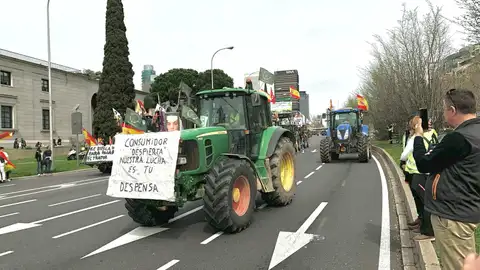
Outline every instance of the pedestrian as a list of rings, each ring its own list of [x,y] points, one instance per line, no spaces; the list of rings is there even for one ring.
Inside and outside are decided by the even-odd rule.
[[[9,155],[8,154],[5,150],[4,147],[0,147],[0,152],[2,152],[2,153],[6,159],[4,159],[4,163],[3,167],[5,178],[5,180],[9,182],[10,180],[10,176],[11,168],[8,168],[7,170],[6,166],[9,159]]]
[[[52,149],[51,151],[50,146],[47,146],[47,148],[44,152],[43,155],[43,159],[45,166],[44,174],[51,174],[51,167],[52,159],[51,161]]]
[[[42,176],[43,174],[43,155],[42,151],[40,147],[37,147],[37,149],[35,153],[35,159],[37,163],[37,174],[38,176]]]
[[[434,240],[434,235],[429,212],[425,210],[424,203],[426,178],[428,177],[423,173],[418,171],[413,154],[414,142],[415,136],[410,136],[402,153],[400,159],[406,162],[405,169],[409,178],[407,181],[412,192],[417,210],[418,218],[414,221],[408,224],[414,232],[421,233],[412,238],[417,241],[430,240]],[[410,129],[409,133],[413,135],[415,131],[415,127],[421,122],[420,116],[416,116],[411,120],[409,125]],[[429,148],[428,140],[425,138],[423,141],[423,146],[425,150]]]
[[[443,99],[444,119],[455,130],[449,133],[432,149],[425,152],[422,126],[419,122],[415,128],[414,151],[413,155],[418,169],[421,173],[430,173],[426,186],[425,209],[431,213],[431,219],[443,269],[461,270],[465,259],[470,253],[475,253],[475,231],[480,221],[480,118],[476,118],[476,100],[472,91],[461,89],[449,89]]]

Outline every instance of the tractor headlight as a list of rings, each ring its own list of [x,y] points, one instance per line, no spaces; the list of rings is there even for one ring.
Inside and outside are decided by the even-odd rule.
[[[337,138],[342,139],[342,136],[340,130],[337,130]]]
[[[349,135],[349,131],[348,128],[345,132],[343,140],[344,138],[344,140],[348,139]]]
[[[187,164],[187,158],[185,157],[178,157],[177,161],[177,165],[183,165]]]

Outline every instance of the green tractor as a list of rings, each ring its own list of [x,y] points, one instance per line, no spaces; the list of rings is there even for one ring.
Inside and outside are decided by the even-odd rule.
[[[230,233],[236,233],[248,227],[252,219],[257,191],[259,191],[267,204],[273,206],[284,206],[291,203],[296,191],[295,172],[295,161],[294,134],[289,130],[276,126],[272,126],[268,96],[263,92],[246,89],[226,88],[222,89],[201,91],[196,94],[198,107],[197,112],[202,123],[201,127],[181,131],[175,183],[176,202],[134,199],[126,199],[126,207],[131,218],[142,226],[156,226],[168,222],[185,202],[203,199],[203,208],[207,222],[216,229]]]

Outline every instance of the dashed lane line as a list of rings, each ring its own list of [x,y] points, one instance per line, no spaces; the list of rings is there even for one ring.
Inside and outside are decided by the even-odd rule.
[[[223,231],[219,231],[208,238],[201,242],[202,245],[205,245],[209,243],[220,236],[224,233]]]
[[[18,205],[28,203],[37,201],[37,199],[31,199],[33,200],[29,200],[20,202],[12,203],[4,205],[0,205],[0,208],[4,208],[6,207]]]
[[[12,216],[19,214],[19,212],[15,212],[15,213],[6,214],[4,215],[0,215],[0,219],[1,218]]]
[[[108,177],[96,177],[98,178],[93,178],[81,180],[70,182],[65,183],[61,184],[53,185],[46,186],[34,188],[21,190],[5,193],[1,193],[0,195],[8,195],[21,193],[26,192],[39,190],[46,189],[58,188],[62,186],[64,186],[68,184],[78,184],[91,181],[103,179],[101,180],[108,180]]]
[[[74,202],[87,199],[103,195],[101,194],[95,194],[93,195],[87,196],[75,199],[65,201],[53,204],[48,205],[48,207],[56,206],[66,204],[72,202]]]
[[[305,176],[304,179],[306,179],[310,177],[310,176],[314,174],[314,172],[311,172]]]
[[[100,225],[117,219],[122,217],[126,215],[124,215],[123,214],[105,220],[88,225],[71,231],[52,237],[53,239],[57,239],[74,233]]]
[[[323,167],[324,163],[323,163],[315,169],[317,171]]]
[[[79,213],[93,209],[108,205],[121,201],[122,200],[115,200],[113,201],[112,201],[96,205],[84,208],[70,212],[69,212],[51,217],[36,221],[31,223],[35,224],[44,223],[44,222],[60,218],[71,215]]]
[[[5,185],[1,185],[0,188],[9,187],[17,185],[15,184],[9,184]]]
[[[173,260],[172,260],[159,268],[156,270],[166,270],[173,266],[179,262],[180,261],[175,259]]]
[[[67,188],[80,186],[84,185],[93,184],[99,182],[106,181],[109,179],[103,179],[101,180],[91,181],[83,183],[71,185],[64,184],[62,185],[57,185],[50,189],[37,191],[35,192],[28,193],[15,195],[13,196],[0,196],[0,200],[4,200],[21,197],[43,193],[52,191],[56,191],[61,190]]]
[[[0,253],[0,257],[3,256],[13,253],[15,251],[9,250],[11,251],[5,251],[7,252]]]
[[[302,182],[301,180],[297,182],[297,185],[300,185],[303,181]]]

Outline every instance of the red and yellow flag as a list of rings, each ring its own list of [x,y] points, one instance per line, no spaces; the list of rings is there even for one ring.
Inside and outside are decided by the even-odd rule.
[[[144,104],[141,100],[137,100],[135,111],[136,113],[141,114],[145,112],[146,112],[146,110],[144,106]]]
[[[124,123],[122,123],[122,134],[142,134],[145,132],[143,131],[138,129],[128,124]]]
[[[16,168],[16,167],[9,159],[2,150],[1,152],[0,150],[0,157],[4,159],[6,163],[5,167],[5,171],[8,171]]]
[[[358,109],[366,111],[368,111],[368,103],[366,99],[362,95],[358,94],[357,93],[356,99],[357,97],[357,105]]]
[[[14,134],[14,132],[8,131],[6,132],[4,132],[0,133],[0,139],[7,139],[13,136]]]
[[[290,86],[290,89],[289,87],[291,97],[295,98],[296,99],[300,99],[300,96],[299,91],[292,86]]]
[[[82,132],[84,136],[85,140],[86,143],[90,146],[94,146],[98,144],[95,138],[84,128],[82,128]]]

